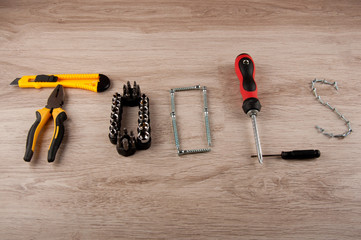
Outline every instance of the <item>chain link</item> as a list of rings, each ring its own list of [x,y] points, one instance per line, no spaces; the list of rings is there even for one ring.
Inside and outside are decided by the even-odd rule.
[[[331,106],[328,102],[323,101],[323,100],[320,95],[317,94],[317,90],[316,89],[315,84],[318,83],[329,85],[334,87],[337,92],[338,90],[337,82],[330,82],[326,80],[322,79],[314,79],[311,83],[311,88],[313,93],[315,97],[320,103],[328,108],[336,114],[340,119],[344,121],[348,129],[348,130],[341,134],[335,134],[327,132],[326,131],[325,129],[317,125],[315,126],[318,131],[324,135],[329,137],[332,138],[332,137],[337,138],[343,138],[349,135],[352,131],[351,125],[349,120],[345,118],[345,116],[340,113],[336,108]]]

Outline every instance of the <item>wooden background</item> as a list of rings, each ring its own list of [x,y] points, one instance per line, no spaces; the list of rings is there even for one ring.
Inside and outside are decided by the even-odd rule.
[[[347,239],[361,239],[361,201],[360,118],[361,2],[357,0],[339,1],[219,1],[183,1],[45,0],[1,0],[0,5],[0,150],[0,239],[7,239]],[[35,118],[35,111],[45,105],[51,89],[23,89],[9,85],[17,76],[42,74],[77,73],[104,73],[111,79],[112,87],[102,94],[78,89],[66,89],[65,109],[68,115],[66,134],[54,164],[47,163],[47,148],[52,135],[53,123],[48,124],[39,138],[36,151],[30,164],[22,161],[27,133]],[[120,156],[107,137],[112,93],[121,90],[126,81],[137,81],[151,100],[152,147],[127,158]],[[170,117],[170,88],[196,85],[207,85],[213,145],[211,153],[177,157]],[[250,119],[242,112],[238,80],[234,72],[234,58],[243,51],[248,53],[255,59],[259,98],[263,107],[258,119],[261,140],[264,153],[279,153],[283,150],[302,149],[319,149],[323,154],[318,160],[290,162],[275,158],[265,159],[263,166],[249,157],[255,150]],[[199,92],[183,92],[176,96],[181,145],[185,148],[205,146],[201,96]],[[354,132],[344,140],[330,139],[315,131],[314,125],[318,124],[335,133],[344,132],[345,126],[335,115],[316,101],[310,90],[310,82],[316,77],[338,82],[340,89],[337,93],[332,87],[318,85],[319,93],[350,119]]]

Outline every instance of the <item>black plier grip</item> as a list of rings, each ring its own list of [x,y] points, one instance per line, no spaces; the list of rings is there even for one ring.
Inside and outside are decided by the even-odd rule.
[[[64,135],[64,127],[63,123],[67,118],[66,112],[61,108],[55,108],[57,109],[53,109],[52,115],[54,120],[54,131],[51,143],[49,146],[48,153],[48,162],[52,162],[55,160],[55,156],[58,149],[60,145]]]

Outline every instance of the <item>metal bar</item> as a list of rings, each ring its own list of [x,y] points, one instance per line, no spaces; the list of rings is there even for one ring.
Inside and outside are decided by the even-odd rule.
[[[171,104],[172,110],[171,114],[173,130],[175,140],[175,144],[178,152],[180,149],[180,147],[178,134],[176,122],[175,102],[174,97],[174,93],[175,93],[173,89],[170,90],[171,100]]]
[[[202,153],[211,151],[211,149],[210,148],[206,148],[204,149],[200,149],[184,150],[180,150],[178,151],[178,155],[193,154],[198,153]]]
[[[175,88],[171,89],[175,92],[184,91],[193,90],[197,90],[201,89],[201,86],[199,85],[194,85],[196,86],[187,87]]]
[[[204,110],[205,122],[207,138],[208,146],[210,147],[212,145],[211,140],[210,129],[209,125],[208,108],[207,94],[207,90],[206,86],[203,86],[203,92],[204,106]]]
[[[279,154],[266,154],[268,155],[263,155],[263,157],[281,157],[281,155]],[[252,158],[258,157],[258,155],[251,155]]]

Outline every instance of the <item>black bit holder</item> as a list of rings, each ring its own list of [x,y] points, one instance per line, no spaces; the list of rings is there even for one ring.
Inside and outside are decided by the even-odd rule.
[[[138,150],[143,150],[148,149],[151,145],[151,130],[150,126],[149,103],[149,98],[144,94],[141,95],[140,86],[134,82],[133,88],[129,81],[123,87],[123,95],[116,93],[113,95],[112,102],[110,119],[109,136],[110,141],[112,144],[116,144],[116,148],[119,154],[125,156],[129,156],[134,154]],[[132,130],[128,135],[128,130],[125,128],[121,131],[121,123],[123,116],[123,106],[132,107],[139,106],[138,119],[137,136],[135,136]]]
[[[116,148],[119,154],[123,155],[124,156],[128,156],[133,155],[136,151],[137,150],[136,147],[134,133],[131,131],[129,136],[126,127],[123,131],[123,135],[120,130],[117,139],[117,143]]]
[[[139,103],[138,122],[137,133],[138,131],[137,142],[137,148],[140,149],[147,149],[150,147],[151,143],[151,130],[150,126],[149,109],[149,99],[144,93],[141,98]]]

